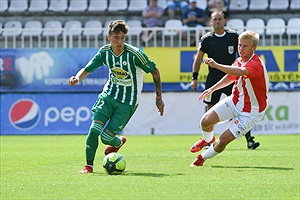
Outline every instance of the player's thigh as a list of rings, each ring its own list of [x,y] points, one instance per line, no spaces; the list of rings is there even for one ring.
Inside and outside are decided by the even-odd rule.
[[[220,101],[210,109],[213,110],[217,113],[220,122],[228,120],[233,118],[237,116],[237,114],[234,109],[231,105],[230,98],[232,97],[226,97]]]
[[[123,130],[126,125],[133,115],[137,107],[137,105],[132,106],[130,105],[123,104],[119,102],[117,102],[115,106],[115,110],[114,113],[111,117],[109,122],[108,123],[106,128],[111,132],[114,134],[116,134]]]

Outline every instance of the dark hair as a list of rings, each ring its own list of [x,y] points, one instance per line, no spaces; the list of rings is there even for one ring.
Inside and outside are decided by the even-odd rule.
[[[129,28],[125,21],[123,20],[115,20],[111,22],[108,26],[108,34],[111,35],[113,34],[111,33],[115,33],[117,34],[122,31],[123,33],[127,34],[129,29]]]

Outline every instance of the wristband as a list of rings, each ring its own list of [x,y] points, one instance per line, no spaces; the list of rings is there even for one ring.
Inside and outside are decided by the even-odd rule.
[[[197,80],[198,78],[198,72],[193,72],[192,75],[192,80]]]

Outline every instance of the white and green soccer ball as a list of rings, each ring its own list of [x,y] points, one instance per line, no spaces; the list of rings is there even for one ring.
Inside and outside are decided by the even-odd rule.
[[[121,174],[125,169],[126,167],[126,161],[124,157],[119,153],[118,153],[112,152],[114,153],[108,153],[110,154],[106,155],[103,161],[103,167],[104,169],[108,174],[115,175]]]

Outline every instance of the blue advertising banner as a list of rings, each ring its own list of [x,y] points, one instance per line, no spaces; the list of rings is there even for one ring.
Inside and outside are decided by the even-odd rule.
[[[1,96],[1,135],[16,134],[22,135],[31,134],[82,134],[87,132],[91,123],[92,117],[91,108],[95,101],[99,93],[70,93],[66,94],[62,93],[41,93],[43,94],[35,93],[19,93],[15,94],[7,93],[3,93]]]
[[[37,49],[10,49],[6,50],[1,49],[0,58],[0,64],[1,68],[0,72],[1,82],[0,92],[50,92],[67,91],[101,91],[107,80],[109,69],[106,67],[100,67],[94,72],[90,74],[86,80],[75,87],[69,87],[68,82],[69,77],[76,74],[80,69],[86,65],[93,56],[97,53],[98,49],[47,49],[43,50]]]

